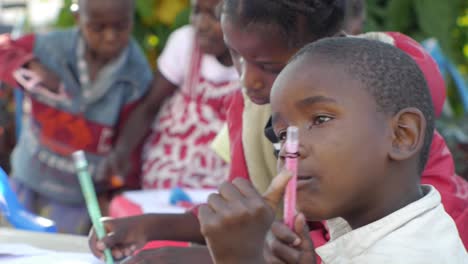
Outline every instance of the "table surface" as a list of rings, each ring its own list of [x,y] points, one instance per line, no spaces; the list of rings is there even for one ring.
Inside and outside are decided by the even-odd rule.
[[[68,252],[72,252],[89,253],[88,241],[87,237],[83,236],[60,234],[56,234],[36,232],[32,232],[2,227],[0,230],[0,245],[6,243],[27,244],[38,248],[57,251]]]

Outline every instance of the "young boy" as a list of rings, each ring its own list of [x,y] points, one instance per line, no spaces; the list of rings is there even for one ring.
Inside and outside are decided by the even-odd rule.
[[[271,115],[269,95],[273,81],[292,55],[301,47],[312,41],[338,33],[343,19],[344,8],[339,5],[339,1],[300,1],[280,0],[276,1],[264,0],[249,1],[245,0],[223,0],[224,7],[221,19],[224,36],[239,71],[244,90],[235,94],[228,113],[229,134],[231,161],[230,180],[239,177],[251,180],[254,186],[261,192],[265,191],[276,173],[275,158],[272,144],[264,135],[264,128]],[[205,242],[199,231],[199,224],[195,216],[189,213],[182,215],[147,215],[130,218],[107,220],[106,223],[116,236],[109,237],[97,245],[95,236],[91,236],[90,241],[91,248],[96,256],[101,256],[105,245],[112,248],[127,249],[132,245],[142,245],[141,241],[166,239],[199,242]],[[428,163],[421,179],[422,184],[432,184],[441,192],[442,200],[447,211],[455,220],[463,238],[468,242],[468,234],[465,223],[468,216],[467,203],[468,184],[455,174],[452,158],[441,136],[435,131]],[[412,56],[424,72],[430,87],[436,113],[440,113],[445,96],[445,88],[442,77],[435,63],[415,41],[403,35],[392,33],[387,36],[395,45]],[[328,233],[324,225],[316,225],[311,234],[318,246],[325,243],[328,238]],[[174,255],[181,255],[178,250]]]
[[[326,220],[331,236],[330,242],[314,250],[325,263],[467,263],[468,255],[462,243],[454,222],[445,211],[438,191],[430,185],[420,185],[420,177],[428,158],[434,127],[434,111],[426,81],[417,64],[408,56],[394,47],[377,41],[354,38],[329,38],[308,45],[296,55],[275,81],[271,94],[272,126],[281,143],[279,168],[283,168],[286,155],[284,145],[288,126],[299,127],[298,175],[296,207],[300,213],[295,222],[297,237],[278,246],[274,251],[277,258],[285,263],[315,263],[313,246],[305,222]],[[199,213],[201,228],[215,263],[266,263],[261,245],[265,242],[267,232],[271,226],[283,192],[290,177],[287,173],[283,173],[273,181],[263,198],[248,181],[240,179],[221,185],[218,193],[210,196],[208,204],[201,207]]]
[[[12,182],[22,203],[30,210],[54,220],[60,232],[75,233],[86,233],[89,229],[89,220],[70,154],[74,151],[82,149],[86,152],[90,167],[90,174],[95,175],[96,166],[111,148],[114,137],[125,115],[130,109],[145,93],[152,78],[150,67],[136,43],[130,39],[133,22],[133,0],[102,0],[98,1],[80,0],[77,16],[78,28],[44,34],[31,35],[15,40],[3,35],[0,44],[0,78],[15,86],[20,85],[31,100],[31,112],[25,120],[21,136],[12,156]],[[95,179],[98,192],[102,194],[110,187],[107,179]]]

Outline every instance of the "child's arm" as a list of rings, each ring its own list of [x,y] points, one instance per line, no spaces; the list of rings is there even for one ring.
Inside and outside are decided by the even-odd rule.
[[[163,264],[174,263],[178,263],[182,264],[189,263],[198,263],[209,264],[213,263],[207,247],[205,246],[177,247],[173,246],[169,247],[150,249],[141,251],[129,258],[127,258],[119,264],[130,264],[153,263]]]
[[[0,80],[4,82],[13,87],[17,86],[17,83],[13,76],[13,72],[26,64],[34,58],[33,52],[33,48],[35,39],[35,35],[28,35],[23,37],[16,40],[13,40],[9,34],[0,35]]]
[[[205,243],[200,232],[200,227],[197,218],[190,212],[185,214],[148,214],[137,216],[114,219],[107,219],[103,220],[106,230],[108,235],[99,242],[93,229],[91,230],[89,238],[89,246],[94,255],[100,258],[103,256],[103,252],[106,247],[112,249],[113,256],[116,260],[131,255],[134,251],[144,246],[146,242],[154,240],[166,240],[183,241],[199,243]]]
[[[4,35],[0,35],[0,80],[5,82],[11,86],[14,87],[18,86],[17,82],[13,76],[13,73],[18,69],[22,67],[26,67],[37,75],[41,79],[41,83],[55,93],[58,89],[60,82],[59,78],[55,74],[50,71],[37,60],[34,57],[33,51],[35,38],[35,35],[27,35],[16,40],[11,39],[10,35],[6,34]]]
[[[208,200],[208,204],[202,205],[199,209],[199,218],[201,227],[201,231],[205,238],[214,262],[215,263],[231,264],[236,263],[267,263],[263,254],[263,247],[265,243],[267,233],[271,226],[275,217],[275,212],[282,199],[283,194],[291,175],[286,172],[281,172],[273,181],[264,195],[260,195],[257,191],[247,180],[241,179],[237,179],[230,183],[223,183],[219,189],[219,194],[212,194]]]
[[[176,91],[177,87],[169,81],[158,71],[157,71],[152,82],[151,81],[149,92],[142,101],[131,113],[119,135],[112,151],[101,164],[98,173],[97,179],[108,179],[110,176],[115,175],[124,178],[130,169],[129,164],[130,157],[132,153],[138,146],[150,131],[154,120],[160,109],[165,99],[169,97]]]

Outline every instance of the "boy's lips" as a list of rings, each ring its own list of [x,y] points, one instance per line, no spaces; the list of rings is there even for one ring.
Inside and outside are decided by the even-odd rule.
[[[317,187],[319,181],[318,177],[310,175],[298,175],[297,178],[297,189],[299,189],[307,186],[311,187],[312,186]]]

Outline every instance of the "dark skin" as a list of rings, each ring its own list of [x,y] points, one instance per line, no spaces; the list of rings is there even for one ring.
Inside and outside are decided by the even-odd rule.
[[[224,40],[231,53],[234,63],[240,75],[242,85],[252,102],[259,105],[268,104],[270,92],[273,83],[277,76],[287,63],[290,57],[297,52],[300,47],[288,47],[285,42],[281,37],[280,31],[272,26],[258,25],[254,24],[246,28],[233,22],[228,15],[222,15],[221,23],[224,34]]]
[[[104,179],[114,175],[118,176],[122,178],[127,174],[130,169],[128,161],[132,151],[139,145],[146,135],[150,132],[152,123],[159,111],[165,99],[171,96],[177,91],[178,87],[165,78],[159,71],[156,71],[149,93],[142,102],[134,111],[129,118],[126,125],[118,139],[114,149],[103,162],[98,171],[98,178]],[[228,66],[232,65],[232,61],[223,41],[223,37],[219,21],[219,6],[220,0],[193,0],[192,7],[191,21],[196,31],[196,37],[202,51],[215,56],[221,64]],[[135,127],[139,127],[136,131]]]
[[[279,73],[285,66],[292,55],[296,53],[301,46],[293,47],[287,46],[282,38],[279,29],[273,26],[257,25],[253,24],[247,29],[241,25],[234,23],[228,15],[223,13],[221,17],[221,25],[225,43],[230,52],[234,64],[239,73],[244,88],[253,102],[257,104],[268,104],[270,99],[270,91],[274,81]],[[115,149],[108,158],[105,165],[101,167],[108,171],[103,171],[101,175],[124,175],[128,168],[127,159],[120,157],[128,157],[131,148],[118,146],[136,146],[144,135],[138,134],[148,128],[153,119],[153,111],[159,111],[159,106],[154,99],[150,99],[151,96],[157,94],[154,88],[143,104],[147,104],[147,107],[141,106],[136,109],[133,115],[135,119],[131,118],[123,133],[132,136],[126,137],[120,137]],[[188,226],[196,229],[188,231],[192,236],[184,241],[204,243],[204,239],[200,231],[200,225],[197,218],[190,214],[175,215],[169,220],[175,224],[185,221]],[[145,221],[134,218],[133,226],[147,224],[146,230],[158,230],[157,222]],[[96,236],[91,232],[90,247],[97,256],[102,256],[104,247],[96,248]],[[192,262],[199,257],[201,263],[210,263],[204,262],[209,253],[205,247],[205,257],[191,255],[188,250],[184,255]],[[174,89],[164,89],[161,85],[159,90],[167,90],[166,94],[161,96],[159,101],[173,93]],[[178,225],[172,230],[177,230],[170,239],[175,240],[180,237],[178,230],[183,227]],[[170,84],[166,79],[159,78],[157,73],[154,81]],[[135,117],[146,117],[145,121],[140,121]],[[126,247],[119,249],[125,254]],[[138,130],[132,129],[135,127],[143,128]],[[105,244],[112,248],[112,244]],[[174,252],[175,256],[181,252]],[[141,216],[142,220],[147,216]],[[152,87],[160,87],[155,85]],[[113,220],[116,222],[121,220]]]
[[[90,230],[89,245],[92,252],[97,257],[102,258],[105,247],[112,249],[113,257],[118,260],[132,255],[138,249],[144,246],[148,241],[157,240],[192,241],[192,242],[205,243],[200,233],[198,221],[195,215],[188,213],[183,215],[173,214],[150,214],[114,219],[102,219],[108,235],[98,242],[94,229]],[[191,253],[198,253],[199,251],[191,249],[179,248],[173,248],[163,251],[163,256],[161,250],[146,250],[151,252],[142,251],[137,255],[132,258],[125,260],[129,263],[140,263],[141,260],[146,260],[152,256],[158,256],[158,260],[167,259],[164,261],[170,261],[175,257],[179,258],[190,257],[192,254],[181,254],[180,252],[186,250]],[[204,254],[201,258],[208,256],[206,248],[202,248]]]
[[[79,0],[80,10],[75,16],[76,23],[79,27],[86,44],[85,55],[85,59],[88,64],[91,80],[95,79],[100,69],[119,55],[128,44],[133,24],[133,7],[132,0],[121,0],[115,1],[109,0],[99,1]],[[37,60],[33,60],[28,63],[25,66],[40,76],[45,87],[57,93],[60,82],[59,78]]]
[[[261,104],[269,103],[269,93],[275,78],[287,63],[290,57],[296,52],[298,48],[289,48],[279,36],[271,27],[271,33],[257,34],[266,30],[260,24],[257,28],[254,24],[247,32],[241,27],[231,22],[228,16],[222,13],[221,20],[222,31],[236,68],[240,74],[243,85],[247,90],[253,90],[253,95],[259,99],[253,102]],[[123,157],[128,157],[131,148],[118,146],[136,146],[144,135],[143,130],[148,131],[155,114],[159,110],[158,99],[160,105],[163,99],[175,92],[175,87],[169,88],[170,82],[164,79],[160,74],[156,74],[150,94],[132,115],[122,135],[132,135],[128,137],[121,136],[115,148],[108,158],[102,169],[101,175],[123,175],[128,169],[128,162]],[[180,240],[204,243],[204,239],[200,231],[200,226],[197,218],[190,213],[182,215],[174,215],[168,220],[176,226],[172,230],[173,236],[166,239],[179,240],[181,236],[179,231],[181,227],[190,235]],[[162,230],[158,227],[157,216],[141,216],[141,218],[131,218],[133,223],[125,221],[124,225],[142,226],[147,224],[145,230]],[[99,257],[103,255],[104,244],[96,248],[96,236],[92,230],[90,237],[90,246],[94,254]],[[120,252],[118,256],[131,254],[130,246],[114,247],[114,243],[105,243],[109,248],[117,248]],[[261,89],[250,89],[254,83],[261,83]],[[192,261],[196,258],[186,251],[185,257]],[[202,259],[209,257],[209,252],[205,247],[205,254]],[[126,238],[127,244],[139,244]],[[155,234],[149,240],[162,238]],[[144,220],[146,217],[153,218],[153,222]],[[241,56],[246,58],[241,65],[240,61]],[[162,85],[155,85],[154,82],[160,82]],[[188,230],[188,227],[194,227],[194,230]],[[134,130],[135,126],[143,129]],[[116,218],[116,223],[122,220]],[[183,222],[186,226],[177,224]],[[118,232],[116,227],[112,232]],[[155,87],[161,91],[157,93]],[[178,256],[181,252],[174,252]]]
[[[281,179],[275,179],[266,194],[262,196],[249,184],[238,182],[224,184],[218,195],[212,195],[207,205],[200,209],[201,229],[206,239],[215,263],[267,263],[261,248],[253,247],[250,243],[264,244],[270,226],[276,239],[269,243],[275,259],[269,263],[314,263],[313,245],[307,233],[305,222],[342,217],[355,229],[380,219],[422,197],[419,181],[418,160],[423,143],[426,121],[420,110],[413,108],[406,108],[393,115],[378,112],[375,101],[359,81],[355,80],[337,65],[332,65],[322,58],[317,56],[294,62],[281,73],[274,85],[271,95],[274,129],[283,144],[280,154],[279,167],[284,168],[285,152],[284,145],[287,127],[293,125],[299,128],[299,149],[297,193],[297,209],[304,214],[296,218],[295,232],[285,232],[286,228],[283,224],[272,225],[274,217],[273,212],[281,201],[280,196],[285,187]],[[229,245],[224,244],[225,237],[229,237]],[[282,173],[277,178],[288,178]],[[359,150],[359,155],[354,154]]]
[[[364,29],[364,25],[366,18],[366,4],[364,0],[352,0],[347,2],[347,8],[345,16],[345,21],[343,29],[347,34],[353,35],[357,35],[363,33]],[[352,10],[358,8],[358,6],[362,7],[358,10]]]
[[[75,15],[76,21],[80,28],[86,43],[85,59],[88,64],[91,80],[95,79],[97,74],[102,67],[117,57],[127,46],[129,42],[133,25],[133,0],[120,0],[116,1],[110,0],[97,1],[79,0],[80,10]]]
[[[204,243],[204,239],[199,230],[198,220],[191,212],[183,215],[150,216],[134,217],[123,220],[108,220],[114,224],[109,226],[109,230],[118,235],[119,240],[105,240],[98,244],[92,229],[90,237],[90,246],[94,254],[100,257],[105,247],[113,248],[114,255],[117,259],[132,255],[134,251],[145,244],[140,241],[161,240],[177,240]],[[131,152],[150,131],[152,123],[165,99],[172,95],[178,88],[157,71],[151,85],[151,90],[142,103],[132,113],[117,142],[114,149],[102,163],[98,172],[99,178],[105,179],[112,175],[123,177],[130,170],[128,162]],[[228,66],[232,65],[232,60],[224,43],[219,18],[219,8],[220,0],[192,0],[193,12],[190,19],[196,31],[196,37],[203,52],[214,55],[221,64]],[[150,259],[174,263],[177,259],[181,264],[196,260],[203,263],[210,263],[209,253],[205,246],[196,249],[190,248],[173,248],[142,251],[131,258],[127,259],[125,263],[142,263]],[[129,231],[135,225],[142,227],[147,226],[139,232]],[[159,228],[170,223],[171,228]],[[162,230],[169,232],[166,235]],[[135,127],[140,128],[135,131]]]
[[[143,264],[148,263],[169,264],[186,263],[190,263],[190,261],[194,261],[191,263],[201,263],[205,264],[212,263],[211,258],[209,254],[207,254],[207,250],[205,246],[193,246],[188,248],[176,247],[167,247],[143,251],[135,256],[128,258],[121,262],[121,264]]]

